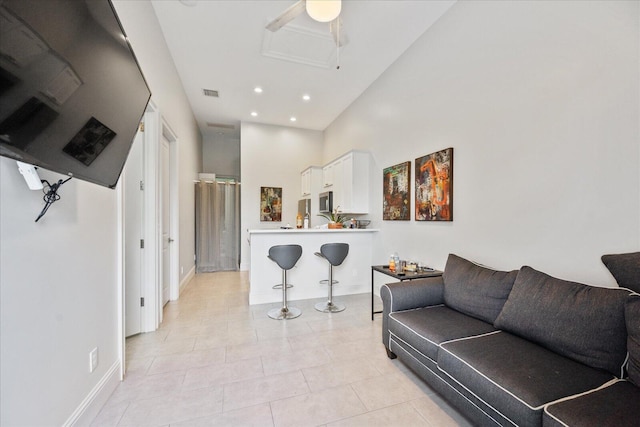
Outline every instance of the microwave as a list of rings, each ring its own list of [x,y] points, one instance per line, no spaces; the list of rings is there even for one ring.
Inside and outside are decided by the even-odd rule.
[[[319,212],[322,213],[331,213],[333,210],[333,192],[329,191],[328,192],[320,193],[319,196]]]

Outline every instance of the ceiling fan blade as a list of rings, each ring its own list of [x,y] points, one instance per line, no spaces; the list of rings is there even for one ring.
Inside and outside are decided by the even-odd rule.
[[[279,16],[268,24],[265,28],[270,31],[274,32],[278,30],[290,22],[298,16],[305,11],[306,4],[306,0],[300,0],[288,8]]]
[[[330,22],[329,25],[330,31],[337,46],[341,47],[349,43],[349,39],[347,35],[343,29],[342,18],[338,17]]]

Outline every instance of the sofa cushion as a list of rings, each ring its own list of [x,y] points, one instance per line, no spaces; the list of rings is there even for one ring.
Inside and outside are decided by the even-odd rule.
[[[511,332],[540,344],[558,353],[593,367],[606,370],[618,376],[622,376],[622,367],[625,362],[627,336],[624,315],[624,304],[630,292],[620,288],[601,288],[562,280],[549,276],[524,265],[520,271],[508,299],[494,324],[498,328]]]
[[[603,255],[601,258],[602,261],[609,270],[617,282],[619,286],[628,288],[640,293],[640,252],[635,252],[633,253],[615,254]]]
[[[569,426],[592,427],[610,426],[623,427],[637,427],[640,420],[640,388],[636,387],[627,381],[619,380],[613,384],[580,396],[549,405],[545,408],[543,416],[543,427],[564,427]]]
[[[494,270],[479,265],[450,253],[443,273],[444,287],[444,300],[446,305],[458,311],[488,322],[493,323],[500,312],[510,292],[518,271],[507,272]]]
[[[613,376],[601,370],[594,369],[553,352],[522,338],[500,331],[480,336],[443,343],[438,354],[438,366],[448,375],[518,426],[540,426],[542,419],[542,412],[544,405],[567,396],[591,390],[613,380]]]
[[[629,355],[629,359],[628,370],[629,380],[639,387],[640,387],[640,294],[633,294],[629,296],[625,305],[625,318],[628,336],[627,339],[627,347]]]
[[[496,330],[493,325],[458,312],[441,305],[390,313],[388,326],[390,334],[410,344],[419,352],[436,362],[439,346],[442,342],[464,337],[473,336]]]

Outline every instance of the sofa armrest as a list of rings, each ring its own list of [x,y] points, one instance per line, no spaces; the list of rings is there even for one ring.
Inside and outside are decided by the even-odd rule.
[[[380,290],[380,294],[383,304],[383,310],[390,312],[412,309],[434,305],[444,304],[444,286],[442,276],[391,283],[383,285]]]
[[[387,349],[389,336],[388,327],[388,319],[389,313],[399,311],[442,304],[444,303],[444,284],[442,276],[391,283],[383,285],[380,289],[380,295],[383,303],[382,322],[382,340]]]

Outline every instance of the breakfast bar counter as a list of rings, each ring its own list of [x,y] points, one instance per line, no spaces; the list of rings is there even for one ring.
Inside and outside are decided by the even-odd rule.
[[[328,279],[328,262],[314,253],[320,251],[320,245],[327,243],[349,243],[349,253],[342,265],[334,267],[334,279],[340,282],[333,287],[333,297],[344,295],[370,292],[369,274],[372,263],[372,250],[374,237],[378,231],[377,229],[259,229],[249,230],[250,254],[250,285],[249,304],[282,302],[282,291],[271,287],[281,282],[281,270],[276,263],[270,260],[267,256],[270,246],[296,244],[302,246],[302,255],[294,268],[288,272],[288,281],[294,286],[287,291],[289,301],[295,300],[327,297],[327,284],[321,285],[319,281]]]

